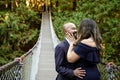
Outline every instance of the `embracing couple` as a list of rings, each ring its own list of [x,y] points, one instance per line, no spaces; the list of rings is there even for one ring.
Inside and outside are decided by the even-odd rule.
[[[102,39],[101,35],[99,31],[99,28],[96,22],[92,19],[86,19],[82,20],[78,28],[78,32],[74,23],[69,22],[63,25],[63,30],[65,35],[65,39],[60,43],[56,46],[55,51],[55,66],[56,70],[58,73],[56,80],[100,80],[100,73],[98,69],[97,64],[101,62],[102,58]]]

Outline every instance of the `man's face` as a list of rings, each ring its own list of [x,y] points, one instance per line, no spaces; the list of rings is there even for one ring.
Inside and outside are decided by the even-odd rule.
[[[76,39],[77,37],[77,33],[76,26],[74,25],[72,25],[68,27],[67,31],[72,34],[73,34]]]

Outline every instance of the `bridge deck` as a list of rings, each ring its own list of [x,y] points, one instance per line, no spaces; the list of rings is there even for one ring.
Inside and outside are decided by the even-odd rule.
[[[42,19],[43,19],[41,26],[41,35],[42,33],[41,38],[41,46],[39,59],[39,63],[37,76],[37,80],[55,80],[56,76],[55,66],[54,57],[54,48],[52,39],[50,27],[50,23],[49,14],[47,13],[43,13]]]

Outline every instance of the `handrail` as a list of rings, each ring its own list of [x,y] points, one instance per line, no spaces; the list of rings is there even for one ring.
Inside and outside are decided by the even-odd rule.
[[[0,72],[1,74],[4,70],[4,72],[8,70],[13,67],[13,66],[18,64],[20,62],[16,60],[13,61],[8,63],[0,67]]]
[[[25,57],[31,53],[29,52],[33,52],[32,51],[37,45],[39,43],[40,35],[39,35],[38,39],[35,45],[30,49],[29,50],[29,51],[24,54],[20,57],[22,61],[23,60],[24,60]]]
[[[98,66],[99,70],[101,74],[101,80],[119,80],[120,78],[120,66],[118,66],[113,63],[111,65],[111,62],[105,63],[107,62],[101,62]]]
[[[8,77],[10,77],[9,80],[16,80],[17,78],[21,78],[18,80],[30,80],[30,76],[31,70],[28,69],[31,69],[32,58],[33,52],[32,52],[37,46],[39,42],[40,38],[40,33],[37,41],[35,45],[30,49],[28,49],[30,50],[21,56],[14,59],[16,60],[14,60],[2,66],[0,66],[0,80],[8,80]],[[25,73],[30,73],[27,75],[23,73]],[[30,59],[27,59],[27,57],[30,57]],[[22,70],[24,69],[27,71]],[[26,65],[27,63],[28,65],[28,66]],[[31,67],[28,67],[29,65]],[[24,76],[25,75],[27,76]]]
[[[19,63],[19,61],[17,60],[13,60],[15,61],[12,61],[2,66],[0,66],[0,71],[1,71],[4,70],[2,71],[6,70],[10,69],[10,68]],[[26,56],[30,54],[31,51],[32,53],[32,51],[37,45],[39,40],[37,40],[36,44],[30,49],[29,50],[29,51],[24,54],[20,57],[18,58],[22,60],[20,61],[22,62]],[[38,37],[38,39],[39,39],[39,38]]]
[[[111,67],[115,69],[119,69],[120,71],[120,66],[116,65],[114,63],[110,65]],[[101,65],[107,66],[109,64],[105,62],[100,62],[100,64],[103,64]]]
[[[60,44],[60,41],[57,36],[54,30],[53,24],[52,23],[51,12],[49,13],[50,15],[50,25],[52,37],[54,48],[56,47],[59,42]]]

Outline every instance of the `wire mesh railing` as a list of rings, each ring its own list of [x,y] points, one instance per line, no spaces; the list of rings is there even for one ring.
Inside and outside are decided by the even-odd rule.
[[[34,79],[37,71],[37,69],[36,69],[38,65],[38,63],[37,63],[39,59],[38,60],[40,50],[39,52],[39,50],[41,46],[40,45],[41,41],[40,40],[41,34],[39,34],[39,37],[36,43],[33,47],[34,48],[32,48],[26,53],[21,56],[22,57],[15,58],[15,60],[6,64],[2,66],[0,66],[0,80],[36,80]],[[37,55],[37,59],[36,57]]]
[[[31,67],[32,61],[31,62],[32,58],[32,50],[30,51],[19,58],[17,58],[13,61],[4,65],[0,67],[0,80],[30,80]]]
[[[22,78],[18,80],[30,80],[30,76],[32,63],[32,56],[33,54],[31,49],[28,53],[29,54],[25,56],[24,54],[21,58],[23,57],[24,58],[21,64],[22,64],[22,68],[21,66],[22,71],[21,69]]]
[[[32,64],[36,61],[33,61],[33,58],[36,58],[32,55],[36,52],[34,51],[38,51],[39,54],[39,51],[35,49],[39,49],[40,46],[38,45],[40,42],[40,33],[39,36],[38,40],[35,45],[34,45],[32,49],[31,49],[26,53],[21,56],[22,57],[15,58],[15,60],[0,67],[0,80],[31,80],[31,74],[32,76],[31,71],[33,71],[32,68],[33,65],[35,66],[37,63],[35,64]]]
[[[104,63],[102,63],[98,65],[99,70],[101,74],[101,80],[120,80],[120,67],[115,65],[114,66],[112,65],[108,65]]]
[[[21,70],[22,65],[18,62],[20,61],[17,60],[13,61],[1,67],[0,68],[0,80],[17,80],[21,79],[21,72],[20,74]]]
[[[22,57],[15,58],[15,60],[4,65],[0,67],[0,80],[31,80],[31,75],[32,65],[35,65],[31,63],[33,63],[33,53],[35,49],[36,51],[36,48],[40,48],[38,46],[40,45],[38,45],[40,41],[40,33],[39,36],[38,40],[35,45],[34,45],[32,49],[31,49],[26,53],[21,56]]]
[[[34,49],[36,49],[38,45],[39,41],[40,40],[38,40],[34,47],[31,49],[26,53],[20,57],[19,58],[15,58],[15,60],[0,67],[0,80],[30,80],[31,76],[32,63],[33,61],[32,60]]]

